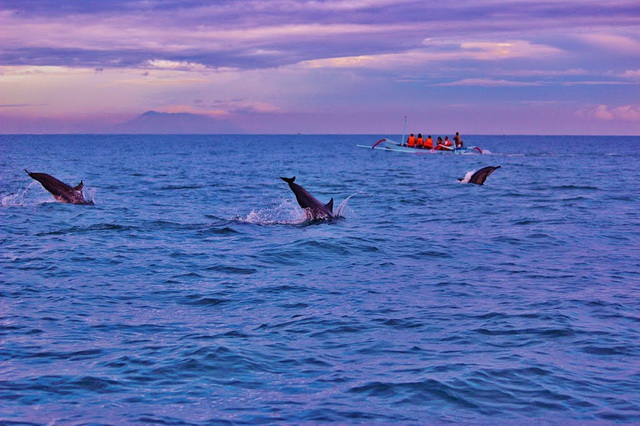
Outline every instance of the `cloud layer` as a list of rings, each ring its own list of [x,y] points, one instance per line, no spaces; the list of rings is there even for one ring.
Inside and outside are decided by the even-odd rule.
[[[4,0],[0,14],[1,53],[0,82],[5,126],[46,115],[75,120],[82,114],[122,117],[150,109],[227,115],[229,119],[257,121],[250,131],[289,132],[303,130],[289,127],[295,113],[317,114],[326,124],[326,131],[381,132],[407,113],[426,123],[436,112],[443,126],[462,125],[472,131],[501,132],[504,114],[489,123],[484,113],[511,103],[514,123],[522,121],[520,114],[545,119],[551,104],[568,119],[563,127],[546,128],[544,133],[578,131],[640,133],[640,123],[633,112],[638,110],[640,43],[640,4],[632,0],[596,1],[589,0],[543,1],[520,0],[447,2],[416,0],[224,0],[206,4],[196,0],[83,2],[44,0]],[[603,105],[608,113],[591,114],[592,118],[606,117],[601,127],[582,126],[579,120]],[[271,115],[272,129],[256,118],[260,113]],[[350,114],[362,118],[339,121]],[[460,117],[460,105],[464,105],[465,117]],[[321,123],[307,127],[323,130]],[[542,121],[531,128],[544,128]]]

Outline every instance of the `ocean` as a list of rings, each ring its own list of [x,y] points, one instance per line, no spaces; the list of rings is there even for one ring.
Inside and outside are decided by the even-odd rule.
[[[528,136],[463,136],[467,145],[481,146],[487,155],[414,155],[357,148],[389,135],[150,136],[144,135],[3,135],[0,143],[0,424],[130,424],[399,423],[640,423],[640,137]],[[282,177],[292,177],[323,203],[333,197],[344,218],[328,221],[308,221]],[[85,193],[96,205],[71,205],[58,202],[23,171],[46,172],[73,186],[83,179]],[[468,172],[488,165],[501,166],[482,186],[457,182]]]

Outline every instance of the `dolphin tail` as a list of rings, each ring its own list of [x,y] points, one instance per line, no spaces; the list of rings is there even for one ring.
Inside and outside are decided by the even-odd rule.
[[[291,178],[279,177],[283,180],[289,184],[295,183],[294,182],[296,178],[295,176]]]
[[[74,190],[81,191],[83,188],[83,181],[81,181],[77,186],[73,188]]]
[[[334,201],[333,196],[330,200],[325,206],[330,212],[333,212],[333,207]]]

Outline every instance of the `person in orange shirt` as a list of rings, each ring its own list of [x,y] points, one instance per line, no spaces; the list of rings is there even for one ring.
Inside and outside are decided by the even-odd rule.
[[[416,148],[422,149],[424,144],[424,139],[421,133],[419,133],[416,142]]]
[[[433,149],[433,141],[431,135],[429,135],[425,141],[424,144],[424,149]]]
[[[438,137],[437,142],[436,149],[439,150],[443,150],[443,142],[442,137]]]
[[[412,148],[415,147],[416,141],[416,139],[413,133],[411,133],[407,140],[406,146],[407,144],[407,146]]]

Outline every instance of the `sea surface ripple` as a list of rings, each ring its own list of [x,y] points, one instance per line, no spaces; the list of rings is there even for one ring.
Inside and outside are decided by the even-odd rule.
[[[488,155],[411,155],[356,148],[356,144],[373,144],[375,136],[211,136],[77,135],[73,136],[0,136],[0,423],[66,424],[389,423],[640,422],[640,138],[624,137],[467,136],[467,142],[492,152]],[[343,220],[308,222],[281,176],[292,177],[324,203],[332,197],[343,207]],[[82,180],[95,206],[62,205],[24,173],[24,169],[51,174],[72,185]],[[482,186],[458,183],[457,178],[487,165],[502,165]]]

